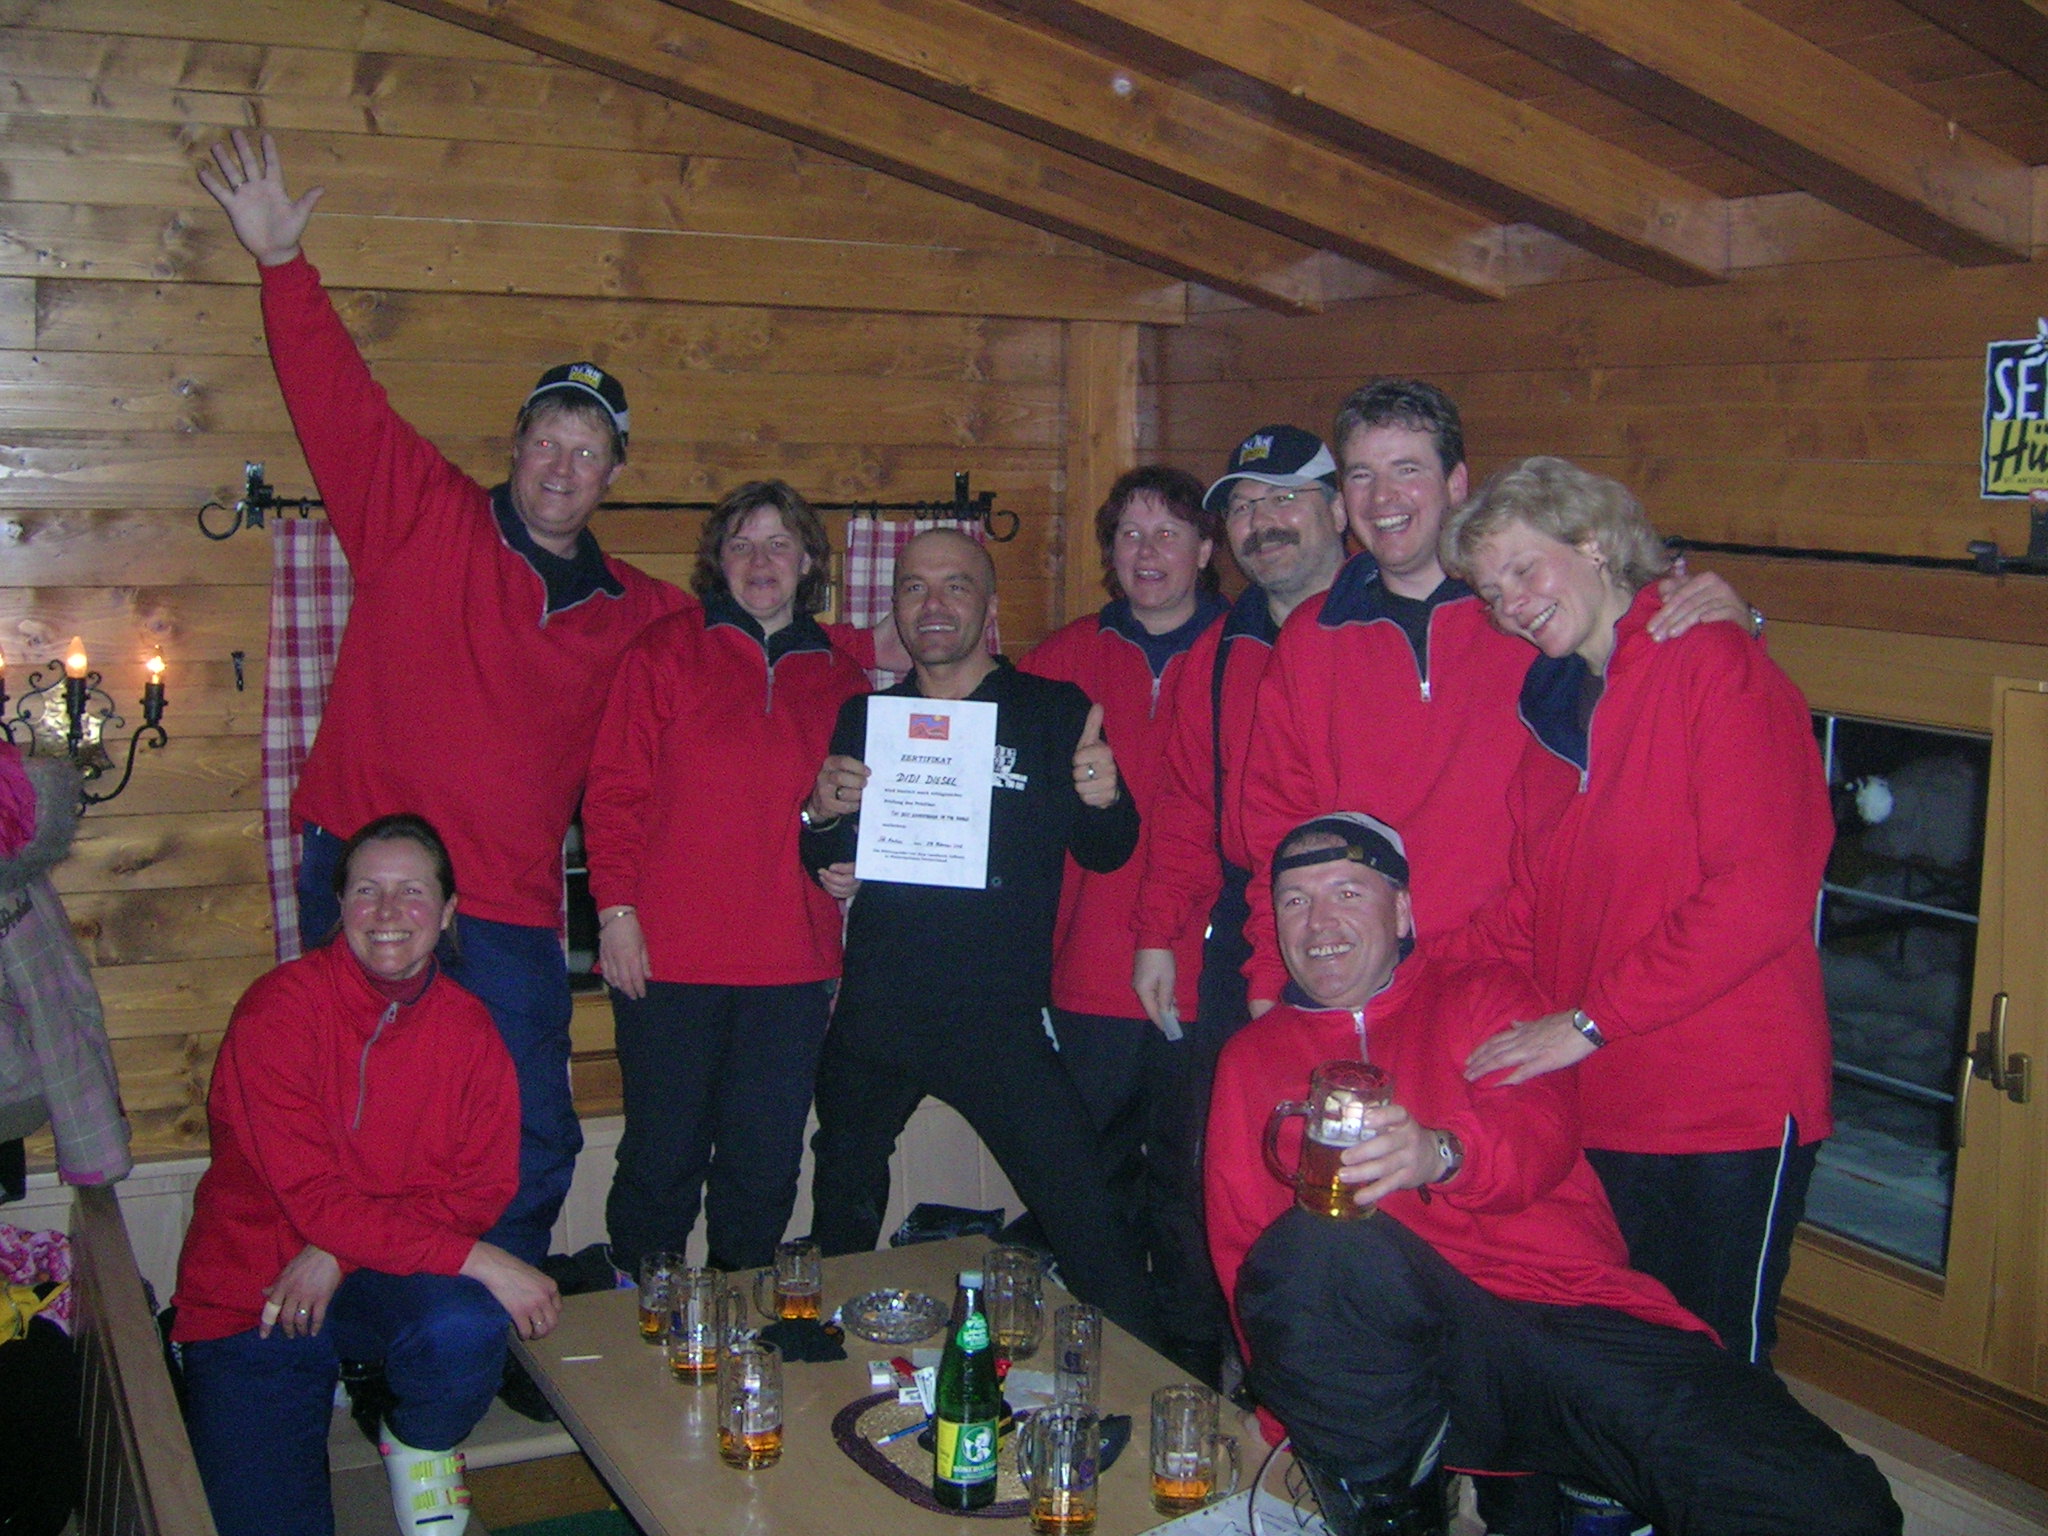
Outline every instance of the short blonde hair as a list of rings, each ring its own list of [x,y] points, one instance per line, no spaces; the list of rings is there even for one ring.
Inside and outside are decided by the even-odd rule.
[[[1522,459],[1493,474],[1447,521],[1440,536],[1439,560],[1447,572],[1465,580],[1478,549],[1513,521],[1574,548],[1590,541],[1601,551],[1616,582],[1631,593],[1666,573],[1672,563],[1659,532],[1650,524],[1638,499],[1619,481],[1589,472],[1561,458],[1540,456]]]

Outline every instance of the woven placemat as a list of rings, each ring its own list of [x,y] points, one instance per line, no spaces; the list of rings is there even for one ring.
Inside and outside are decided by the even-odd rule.
[[[859,1466],[887,1488],[921,1508],[943,1514],[985,1518],[1021,1518],[1029,1514],[1029,1503],[1015,1467],[1015,1434],[1003,1435],[998,1448],[996,1501],[985,1508],[963,1511],[944,1508],[933,1498],[930,1487],[933,1471],[933,1454],[919,1445],[920,1436],[907,1435],[884,1447],[873,1443],[880,1437],[922,1421],[925,1416],[919,1405],[901,1403],[893,1390],[857,1399],[835,1414],[831,1430],[836,1444]]]

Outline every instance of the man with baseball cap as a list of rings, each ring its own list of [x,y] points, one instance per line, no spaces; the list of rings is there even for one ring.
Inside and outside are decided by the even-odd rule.
[[[1626,1248],[1599,1181],[1579,1148],[1576,1089],[1567,1072],[1510,1084],[1506,1072],[1468,1083],[1463,1064],[1479,1042],[1542,1003],[1531,980],[1503,961],[1451,962],[1416,947],[1407,850],[1395,829],[1361,812],[1314,816],[1282,837],[1271,860],[1272,907],[1290,982],[1285,1000],[1232,1039],[1220,1061],[1208,1135],[1208,1220],[1213,1259],[1236,1308],[1258,1401],[1290,1438],[1335,1536],[1446,1531],[1446,1470],[1550,1474],[1593,1499],[1613,1501],[1665,1531],[1897,1533],[1902,1519],[1881,1472],[1792,1397],[1780,1380],[1731,1354],[1658,1281],[1627,1266]],[[1362,1110],[1364,1137],[1343,1151],[1341,1175],[1364,1219],[1335,1218],[1304,1209],[1264,1162],[1265,1127],[1277,1104],[1299,1099],[1322,1063],[1363,1060],[1389,1074],[1389,1101]],[[1559,1530],[1556,1514],[1528,1529]]]
[[[1216,1053],[1247,1017],[1243,933],[1248,864],[1237,792],[1259,682],[1281,625],[1296,604],[1326,588],[1343,562],[1344,519],[1336,503],[1336,465],[1328,449],[1312,432],[1277,423],[1252,432],[1237,446],[1226,471],[1203,495],[1203,508],[1220,520],[1238,565],[1253,583],[1194,640],[1152,707],[1165,741],[1145,800],[1145,840],[1130,929],[1132,987],[1151,1024],[1183,1044],[1151,1053],[1174,1062],[1175,1079],[1144,1128],[1157,1230],[1184,1252],[1166,1270],[1183,1278],[1168,1294],[1172,1352],[1190,1369],[1212,1380],[1222,1379],[1230,1337],[1224,1301],[1210,1270],[1201,1223],[1201,1136]],[[1165,1238],[1158,1238],[1152,1255],[1157,1281]]]
[[[581,794],[594,734],[616,659],[643,626],[686,601],[676,589],[602,553],[587,524],[625,461],[629,417],[624,387],[596,363],[574,362],[543,373],[517,416],[508,481],[488,490],[457,468],[395,413],[363,362],[299,244],[321,190],[289,197],[274,142],[265,134],[260,156],[238,129],[199,175],[260,267],[266,333],[277,377],[302,448],[355,579],[355,595],[320,729],[291,802],[304,850],[299,875],[300,931],[307,944],[324,941],[339,923],[335,862],[345,838],[379,815],[405,810],[428,817],[447,841],[461,886],[453,976],[489,1007],[517,1067],[522,1111],[519,1191],[487,1239],[533,1265],[541,1262],[582,1141],[568,1080],[570,997],[557,924],[562,897],[561,845]]]

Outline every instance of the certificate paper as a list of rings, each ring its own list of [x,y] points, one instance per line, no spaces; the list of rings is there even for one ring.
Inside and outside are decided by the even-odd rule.
[[[871,771],[861,802],[855,872],[859,878],[974,889],[985,888],[998,705],[988,702],[871,696],[868,701],[864,761]]]

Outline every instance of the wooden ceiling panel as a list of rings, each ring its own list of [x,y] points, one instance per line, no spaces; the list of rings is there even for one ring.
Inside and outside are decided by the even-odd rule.
[[[1681,5],[1648,6],[1637,0],[1430,0],[1433,6],[1564,69],[1890,233],[1961,265],[2025,259],[2032,246],[2032,179],[2020,161],[1816,44],[1734,0],[1687,0]]]
[[[624,141],[726,134],[729,165],[699,169],[635,218],[652,229],[725,221],[762,175],[743,164],[759,155],[793,186],[830,191],[805,165],[858,166],[977,209],[951,241],[936,218],[925,236],[938,244],[1028,254],[1013,232],[1028,225],[1051,263],[1113,259],[1220,295],[1288,315],[1409,284],[1473,299],[1616,264],[1672,284],[1712,283],[1786,238],[1883,249],[1902,239],[1960,266],[2026,260],[2033,250],[2034,168],[2048,163],[2048,0],[607,0],[369,0],[342,36],[306,40],[281,27],[277,0],[169,0],[138,24],[131,0],[62,0],[63,27],[82,39],[104,18],[111,98],[96,110],[42,99],[33,52],[49,47],[41,0],[0,0],[0,16],[29,24],[0,39],[0,89],[14,85],[13,110],[211,124],[234,107],[243,76],[298,70],[309,90],[282,95],[302,132],[349,132],[348,113],[395,137],[460,139],[463,114],[514,122],[518,78],[590,72],[539,116],[572,99],[630,107]],[[402,39],[420,54],[375,91],[335,80],[318,50],[371,53]],[[452,73],[468,65],[490,79],[485,97],[464,96]],[[245,46],[231,55],[208,43],[224,14]],[[456,23],[471,38],[439,37],[405,10]],[[584,130],[549,130],[559,157]],[[472,190],[496,198],[502,178],[484,178]]]

